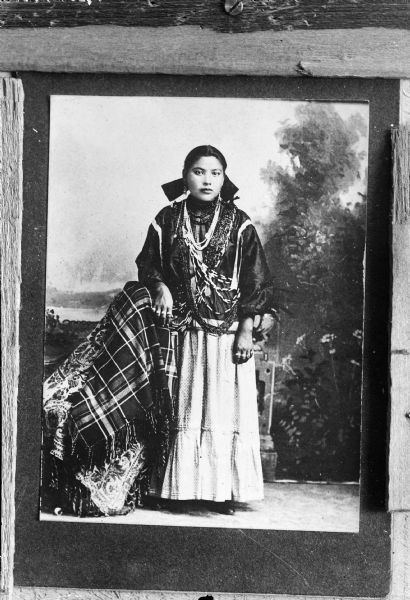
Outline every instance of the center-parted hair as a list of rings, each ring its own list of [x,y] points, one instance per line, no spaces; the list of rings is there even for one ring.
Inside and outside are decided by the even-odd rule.
[[[229,179],[226,173],[227,166],[227,162],[223,154],[215,147],[211,145],[202,145],[194,148],[187,154],[183,165],[182,178],[166,183],[161,186],[169,201],[173,201],[181,197],[186,191],[186,176],[190,168],[202,157],[215,157],[220,163],[224,173],[224,182],[220,194],[223,202],[232,202],[236,199],[235,195],[239,188]]]
[[[203,157],[215,157],[220,163],[225,173],[227,167],[227,163],[225,158],[223,154],[215,147],[211,145],[202,145],[192,149],[188,154],[185,159],[182,173],[185,180],[187,174],[189,170],[192,166],[196,162]]]

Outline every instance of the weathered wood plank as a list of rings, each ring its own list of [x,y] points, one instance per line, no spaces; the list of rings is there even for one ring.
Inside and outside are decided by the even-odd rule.
[[[410,243],[409,196],[410,188],[408,179],[409,175],[410,158],[408,154],[408,142],[410,119],[410,81],[402,81],[400,103],[400,132],[401,140],[394,136],[394,178],[392,242],[393,272],[391,344],[391,407],[389,481],[389,507],[392,512],[391,538],[392,542],[391,565],[391,584],[389,600],[404,600],[410,597],[410,455],[408,451],[410,441],[410,420],[405,416],[410,410],[410,314],[408,301],[410,290]],[[401,144],[403,137],[406,143]]]
[[[394,154],[394,183],[392,240],[393,278],[392,301],[391,354],[391,421],[389,505],[390,510],[410,510],[410,451],[410,418],[405,416],[410,413],[410,306],[408,300],[410,292],[410,135],[410,81],[401,82],[400,113],[400,129],[393,134]]]
[[[204,592],[145,591],[147,592],[129,591],[102,590],[67,589],[59,588],[27,588],[22,587],[14,589],[13,600],[199,600],[211,599],[216,600],[366,600],[365,598],[335,597],[303,595],[272,594],[266,595],[267,594],[218,593],[211,596]],[[370,600],[381,600],[383,599],[374,597]],[[399,600],[398,597],[393,600]]]
[[[2,449],[1,472],[2,477],[1,514],[1,555],[2,563],[0,588],[6,598],[11,594],[13,581],[14,528],[15,509],[14,504],[17,421],[17,395],[19,368],[19,340],[18,336],[21,270],[22,198],[22,151],[23,129],[23,93],[21,81],[8,77],[1,77],[0,82],[0,242],[1,266],[1,361],[2,383],[1,395],[2,399]]]
[[[404,80],[400,82],[401,91],[400,92],[401,97],[400,108],[400,124],[410,124],[410,80]]]
[[[257,75],[347,77],[363,77],[410,78],[410,31],[378,29],[275,32],[265,31],[232,35],[215,32],[197,27],[147,28],[123,28],[111,26],[90,26],[77,28],[49,29],[0,29],[0,70],[19,71],[151,73],[222,75]]]
[[[391,584],[389,600],[407,600],[410,596],[410,512],[397,512],[392,514],[392,554],[391,577]]]
[[[245,32],[266,30],[354,28],[368,27],[401,28],[410,28],[410,5],[407,0],[396,1],[362,0],[244,0],[244,11],[238,16],[229,16],[224,10],[224,2],[219,0],[72,0],[68,2],[57,0],[53,2],[47,0],[25,1],[9,0],[0,3],[0,27],[65,27],[89,25],[159,26],[192,25],[227,32]]]
[[[410,442],[410,420],[405,415],[410,412],[410,358],[408,350],[401,348],[397,348],[392,351],[391,364],[391,418],[390,467],[389,490],[389,507],[390,511],[401,510],[410,510],[410,454],[408,450]],[[403,239],[403,229],[407,229],[406,236],[407,244],[402,246],[409,254],[410,246],[409,225],[401,225],[399,234],[396,228],[394,233],[396,254],[396,265],[397,263],[397,243]],[[409,315],[401,321],[403,328],[408,330],[410,321]],[[403,318],[406,306],[408,313],[408,299],[400,312]],[[396,304],[399,294],[398,286],[395,285],[395,294]],[[394,321],[399,314],[396,309]]]

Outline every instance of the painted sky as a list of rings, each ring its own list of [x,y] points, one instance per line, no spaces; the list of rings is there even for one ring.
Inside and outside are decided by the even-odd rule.
[[[286,100],[221,98],[51,96],[47,273],[47,285],[71,291],[105,290],[123,286],[124,282],[137,277],[135,259],[144,240],[148,226],[155,215],[167,202],[160,185],[180,176],[184,157],[190,149],[201,144],[212,144],[223,152],[228,162],[228,174],[240,189],[238,205],[254,219],[263,219],[274,202],[271,192],[260,179],[260,170],[269,159],[286,166],[286,155],[280,150],[275,133],[284,122],[293,120],[296,107],[302,102]],[[331,103],[344,119],[357,112],[368,122],[368,104]],[[364,176],[346,195],[355,202],[358,192],[365,192]],[[357,149],[367,151],[367,141],[363,139]],[[367,163],[364,158],[363,173]]]

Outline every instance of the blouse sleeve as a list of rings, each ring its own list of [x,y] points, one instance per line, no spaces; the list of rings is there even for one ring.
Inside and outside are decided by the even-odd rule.
[[[164,281],[161,256],[161,241],[159,232],[154,227],[152,223],[149,227],[146,239],[143,247],[140,253],[136,259],[136,263],[138,268],[138,275],[139,281],[149,289],[157,283]]]
[[[276,314],[274,286],[261,242],[254,226],[250,224],[242,231],[241,248],[241,262],[239,276],[239,287],[240,291],[239,310],[239,317],[244,318],[249,316],[253,317],[259,314],[269,313]]]

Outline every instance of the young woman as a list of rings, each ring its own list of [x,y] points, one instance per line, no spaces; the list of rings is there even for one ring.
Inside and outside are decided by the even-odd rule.
[[[255,317],[274,312],[273,290],[264,253],[256,231],[247,215],[233,204],[238,189],[226,175],[227,162],[221,152],[212,146],[200,146],[190,151],[185,160],[181,179],[163,185],[164,192],[172,203],[159,212],[150,226],[144,246],[136,261],[139,269],[139,280],[150,292],[157,323],[178,331],[177,357],[178,383],[176,417],[170,451],[162,481],[154,483],[154,492],[164,498],[176,500],[204,500],[216,502],[215,508],[228,514],[233,512],[233,501],[244,502],[263,499],[263,483],[260,457],[255,369],[252,335]]]

